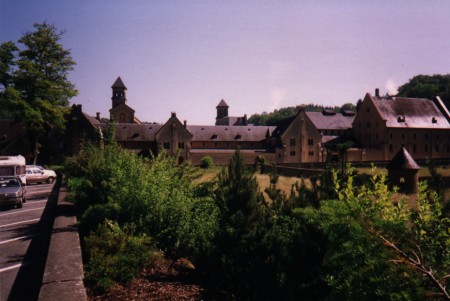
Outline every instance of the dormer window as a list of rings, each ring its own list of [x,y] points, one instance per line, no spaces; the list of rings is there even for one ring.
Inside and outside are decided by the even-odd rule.
[[[432,123],[437,123],[437,120],[434,116],[432,119]]]
[[[211,137],[211,139],[217,139],[218,135],[217,137],[217,134],[213,134]]]
[[[403,115],[399,115],[397,119],[398,122],[405,122],[405,116]]]
[[[241,139],[242,136],[239,134],[238,133],[235,137],[235,139]]]

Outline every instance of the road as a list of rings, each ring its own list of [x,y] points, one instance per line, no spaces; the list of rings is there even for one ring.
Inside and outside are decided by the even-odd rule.
[[[0,208],[0,301],[13,300],[37,300],[42,280],[54,218],[54,210],[57,202],[58,192],[58,185],[52,184],[43,184],[41,185],[31,185],[27,186],[27,202],[23,204],[23,208],[18,209],[4,208]]]

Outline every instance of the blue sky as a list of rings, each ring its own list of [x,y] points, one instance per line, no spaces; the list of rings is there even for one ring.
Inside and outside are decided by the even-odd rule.
[[[192,124],[214,124],[217,105],[221,99],[227,100],[231,116],[249,115],[282,107],[311,103],[326,105],[341,105],[348,102],[353,103],[378,87],[382,93],[395,89],[417,74],[450,74],[450,0],[419,1],[388,0],[270,1],[208,1],[204,0],[168,1],[128,1],[106,0],[77,1],[65,0],[0,0],[0,42],[18,40],[24,33],[33,29],[33,23],[46,21],[65,31],[61,43],[68,48],[77,64],[69,77],[80,92],[71,102],[83,105],[83,110],[92,116],[97,112],[108,118],[111,105],[111,85],[119,75],[127,87],[128,105],[136,110],[136,116],[142,121],[165,122],[174,110],[180,119]]]

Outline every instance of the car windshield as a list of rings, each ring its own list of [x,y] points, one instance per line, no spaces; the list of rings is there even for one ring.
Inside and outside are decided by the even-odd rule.
[[[0,179],[0,187],[19,187],[20,185],[17,179]]]

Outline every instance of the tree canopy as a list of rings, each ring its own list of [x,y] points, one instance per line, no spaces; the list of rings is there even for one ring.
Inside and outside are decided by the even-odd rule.
[[[34,161],[39,153],[39,142],[46,130],[46,124],[50,123],[56,129],[63,130],[65,121],[64,114],[68,111],[70,99],[79,93],[68,79],[68,73],[73,70],[75,63],[71,58],[70,51],[65,49],[60,43],[63,32],[58,32],[55,26],[45,23],[34,23],[34,31],[25,33],[18,41],[23,47],[18,47],[11,41],[0,44],[0,102],[2,109],[1,118],[13,118],[26,124],[29,136],[33,138],[34,150]]]
[[[425,98],[432,99],[439,96],[448,108],[450,104],[450,74],[441,75],[439,74],[434,75],[418,75],[409,80],[409,82],[399,87],[398,92],[398,96],[417,98]]]
[[[334,106],[336,107],[317,105],[313,104],[301,105],[297,107],[289,107],[281,108],[270,113],[264,112],[260,114],[252,114],[248,120],[249,124],[260,125],[274,125],[279,121],[283,119],[288,118],[297,114],[300,108],[304,109],[306,111],[320,112],[325,109],[329,109],[338,112],[344,110],[355,110],[355,104],[347,103],[342,106]]]

